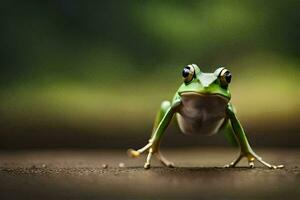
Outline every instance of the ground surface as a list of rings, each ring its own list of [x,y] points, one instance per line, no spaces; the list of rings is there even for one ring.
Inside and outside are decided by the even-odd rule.
[[[126,154],[122,151],[79,150],[35,151],[0,152],[0,199],[129,199],[247,199],[300,199],[300,149],[256,149],[257,153],[267,160],[279,164],[286,164],[285,169],[277,170],[272,170],[259,166],[254,169],[243,168],[223,169],[223,165],[234,159],[237,154],[235,149],[187,149],[165,150],[164,155],[178,165],[174,169],[162,167],[158,162],[153,161],[153,166],[149,171],[142,168],[145,157],[134,159],[127,158]],[[107,164],[108,168],[103,168],[102,164]],[[119,166],[121,161],[125,166]]]

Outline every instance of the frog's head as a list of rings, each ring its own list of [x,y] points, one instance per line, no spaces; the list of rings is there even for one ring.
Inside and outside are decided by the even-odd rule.
[[[216,72],[210,73],[205,73],[201,71],[199,67],[195,64],[191,64],[184,67],[183,72],[182,70],[183,83],[180,87],[177,93],[181,96],[186,94],[190,94],[209,95],[217,95],[225,98],[229,101],[231,97],[228,87],[231,81],[231,74],[226,68],[222,67],[219,68],[214,71]]]

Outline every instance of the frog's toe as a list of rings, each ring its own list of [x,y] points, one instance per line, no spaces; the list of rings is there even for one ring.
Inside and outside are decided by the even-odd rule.
[[[174,168],[175,167],[174,163],[166,160],[160,160],[163,165],[170,168]]]
[[[281,169],[285,167],[284,165],[278,165],[277,164],[276,169]]]
[[[253,161],[249,161],[248,163],[250,168],[254,168],[255,166]]]
[[[280,169],[284,168],[284,165],[272,165],[268,168],[271,169]]]
[[[166,166],[170,168],[174,168],[175,166],[173,162],[169,162],[171,163],[167,163]]]
[[[224,165],[224,168],[231,168],[235,167],[234,163],[232,163]]]
[[[259,156],[257,159],[258,163],[259,162],[265,166],[266,166],[270,169],[280,169],[284,168],[284,165],[273,165],[268,163],[261,158]]]
[[[163,165],[170,168],[174,168],[175,167],[174,163],[170,161],[163,156],[160,151],[157,151],[156,155],[157,157]]]
[[[144,169],[150,169],[150,163],[145,163],[144,165]]]
[[[232,168],[236,166],[242,158],[243,156],[241,153],[234,161],[229,164],[228,164],[223,167],[227,168]]]
[[[127,154],[129,157],[133,157],[134,158],[139,156],[140,154],[140,152],[133,149],[129,149],[127,150]]]

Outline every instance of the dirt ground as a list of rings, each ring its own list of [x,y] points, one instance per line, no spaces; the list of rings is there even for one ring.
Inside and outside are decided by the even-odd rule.
[[[128,158],[124,150],[76,150],[6,151],[0,152],[0,199],[123,199],[271,199],[300,199],[300,149],[256,149],[256,152],[266,160],[278,164],[284,164],[286,168],[278,170],[271,170],[259,165],[254,169],[243,167],[225,170],[222,166],[233,160],[238,153],[236,149],[224,149],[220,148],[206,149],[189,149],[183,148],[163,150],[164,155],[176,164],[176,168],[164,168],[154,158],[151,170],[143,170],[143,164],[145,156],[135,159]],[[246,161],[240,164],[246,166]]]

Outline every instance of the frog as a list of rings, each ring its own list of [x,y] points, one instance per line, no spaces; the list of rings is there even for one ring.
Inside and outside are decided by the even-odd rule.
[[[274,165],[267,162],[257,155],[251,147],[245,132],[237,116],[236,111],[231,101],[231,94],[229,88],[232,78],[231,72],[225,67],[219,67],[212,73],[205,73],[195,64],[189,64],[183,67],[182,74],[183,83],[179,87],[171,101],[163,101],[157,114],[155,119],[151,136],[146,145],[137,150],[130,148],[127,152],[129,156],[135,158],[146,152],[148,152],[144,166],[145,169],[149,169],[152,158],[154,154],[162,164],[168,167],[175,167],[174,163],[165,158],[160,151],[160,145],[162,137],[171,121],[175,119],[181,131],[185,134],[191,135],[195,134],[206,135],[214,135],[227,128],[227,137],[231,143],[235,143],[239,148],[239,153],[236,159],[222,167],[229,168],[234,168],[243,158],[247,159],[249,168],[255,168],[255,160],[270,169],[281,169],[285,165]]]

